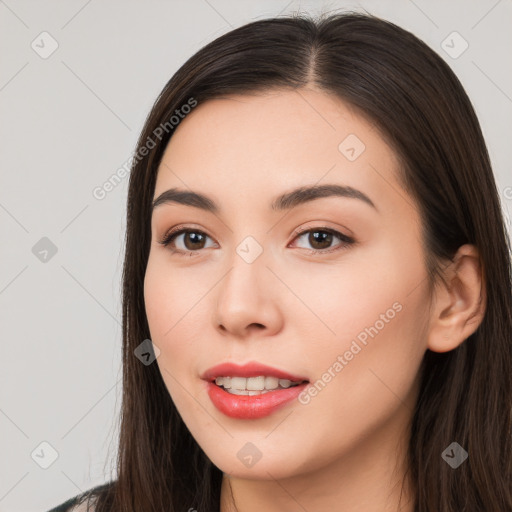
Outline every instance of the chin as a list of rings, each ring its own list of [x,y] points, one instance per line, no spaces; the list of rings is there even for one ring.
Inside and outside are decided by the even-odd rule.
[[[250,445],[250,442],[237,441],[230,443],[230,448],[221,452],[204,451],[213,464],[223,472],[231,477],[245,479],[266,481],[276,479],[283,479],[299,475],[307,472],[306,467],[310,469],[310,464],[304,460],[294,460],[293,455],[283,452],[265,455],[265,449],[261,448],[261,455],[259,459],[253,458],[252,462],[250,456],[246,455],[253,449]],[[242,447],[235,450],[232,449],[233,445]]]

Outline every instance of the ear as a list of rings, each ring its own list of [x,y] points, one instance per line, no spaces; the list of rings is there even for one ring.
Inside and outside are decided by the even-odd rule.
[[[434,352],[446,352],[454,349],[474,333],[481,323],[485,314],[486,302],[485,283],[479,254],[477,249],[474,245],[466,244],[459,248],[451,263],[445,270],[445,283],[436,284],[431,310],[427,347]]]

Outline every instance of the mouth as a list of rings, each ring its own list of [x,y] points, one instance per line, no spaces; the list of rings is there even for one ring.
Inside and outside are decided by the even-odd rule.
[[[305,376],[294,375],[282,369],[266,365],[256,361],[251,361],[241,365],[228,361],[217,365],[203,372],[200,376],[205,382],[207,394],[215,407],[226,416],[238,419],[253,419],[262,418],[271,414],[295,400],[309,384],[309,380]]]
[[[253,396],[265,394],[271,392],[292,388],[310,382],[306,379],[294,381],[287,379],[282,379],[277,377],[261,375],[252,377],[222,376],[210,379],[210,382],[214,384],[218,387],[227,392],[234,395],[240,395]]]
[[[263,418],[272,414],[296,400],[309,384],[309,380],[297,381],[291,381],[287,379],[279,379],[275,377],[259,376],[250,378],[236,377],[218,377],[214,379],[205,381],[207,393],[213,405],[223,414],[234,419],[251,420]],[[274,389],[247,389],[256,386],[261,387],[263,381],[265,386],[269,377],[268,385]]]

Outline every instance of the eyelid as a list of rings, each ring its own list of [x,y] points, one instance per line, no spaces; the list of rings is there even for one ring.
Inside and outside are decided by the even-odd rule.
[[[189,251],[181,249],[177,249],[170,247],[171,242],[174,243],[174,241],[177,237],[190,232],[200,233],[205,236],[213,240],[216,245],[218,243],[212,237],[202,229],[194,227],[193,225],[185,224],[187,225],[181,224],[168,229],[157,241],[158,243],[164,246],[164,248],[169,248],[173,252],[179,254],[189,254],[191,257],[194,253],[198,254],[202,251],[198,250],[194,251]]]
[[[355,244],[356,240],[351,236],[345,234],[334,228],[325,225],[321,226],[303,226],[294,230],[292,234],[293,238],[291,244],[303,234],[313,231],[321,231],[328,232],[332,234],[342,242],[338,245],[327,249],[315,249],[299,248],[311,254],[316,255],[328,254]],[[193,232],[200,233],[211,239],[217,244],[215,240],[202,229],[189,224],[180,224],[169,229],[164,234],[157,242],[167,248],[176,237],[189,232]],[[173,253],[191,255],[199,255],[202,250],[188,251],[190,250],[176,249],[171,247],[170,249]]]
[[[203,229],[190,224],[179,224],[165,231],[158,241],[159,243],[163,242],[171,236],[181,231],[194,231],[202,233],[208,236],[213,239],[214,238],[206,233]]]
[[[292,236],[297,236],[305,232],[316,230],[322,230],[339,233],[341,235],[347,238],[353,239],[352,232],[346,228],[345,228],[350,234],[342,233],[339,228],[336,228],[325,225],[315,225],[311,226],[302,226],[296,229],[292,232]]]
[[[323,225],[324,226],[309,226],[297,228],[292,234],[293,238],[292,243],[306,233],[317,231],[321,231],[330,233],[341,241],[341,243],[333,247],[326,249],[313,249],[301,248],[302,250],[314,255],[319,255],[319,256],[335,252],[356,244],[357,242],[353,236],[345,234],[338,229]]]

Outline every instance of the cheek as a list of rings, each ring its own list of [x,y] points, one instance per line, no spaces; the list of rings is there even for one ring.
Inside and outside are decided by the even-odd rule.
[[[359,252],[347,256],[344,260],[332,265],[316,265],[313,270],[306,266],[302,268],[282,269],[285,282],[293,282],[293,291],[304,305],[293,309],[300,310],[301,322],[312,330],[316,325],[317,333],[316,339],[324,340],[329,345],[338,348],[345,342],[380,320],[381,313],[393,318],[399,306],[392,307],[396,302],[403,303],[406,293],[408,276],[401,273],[401,262],[393,260],[393,254],[386,254],[386,247],[375,251],[379,256],[378,261],[374,261],[371,254]]]
[[[174,310],[172,308],[175,301],[173,296],[174,292],[171,284],[171,280],[161,264],[150,258],[147,267],[144,280],[144,295],[145,309],[151,334],[153,339],[161,339],[163,335],[171,326],[169,312]]]
[[[167,340],[176,339],[176,330],[183,329],[182,325],[189,323],[190,317],[197,314],[198,301],[204,293],[202,282],[197,274],[192,281],[186,271],[177,267],[172,268],[165,254],[157,254],[149,258],[144,280],[144,299],[147,318],[151,333],[155,340],[159,339],[162,343],[167,344]]]
[[[175,390],[177,384],[173,377],[180,379],[179,370],[187,367],[183,363],[187,356],[187,342],[188,336],[183,337],[178,334],[187,320],[184,309],[186,301],[179,292],[181,285],[179,278],[175,278],[169,271],[164,262],[159,262],[157,258],[149,258],[144,281],[144,296],[145,308],[151,339],[160,350],[160,354],[157,360],[162,376],[170,392]]]
[[[302,337],[314,342],[315,354],[315,372],[320,375],[333,366],[339,355],[346,356],[347,366],[358,367],[362,364],[365,368],[387,366],[398,371],[412,357],[419,360],[424,352],[424,328],[426,324],[427,284],[420,247],[410,245],[407,249],[384,242],[379,248],[346,259],[342,265],[318,266],[314,273],[300,272],[304,277],[297,281],[295,290],[299,297],[303,297],[309,311],[301,308],[301,318],[296,320],[302,325]]]
[[[208,303],[206,292],[213,284],[211,273],[207,276],[197,267],[194,271],[193,276],[185,270],[177,267],[172,268],[165,254],[157,254],[148,260],[144,281],[144,293],[145,309],[152,341],[158,346],[161,352],[157,360],[161,369],[167,370],[168,374],[162,373],[165,380],[174,388],[173,380],[169,374],[181,378],[189,378],[196,370],[193,364],[200,353],[204,350],[205,336],[205,321],[209,318],[207,309]]]
[[[316,336],[315,357],[310,359],[314,372],[317,392],[312,397],[320,411],[325,408],[332,421],[348,421],[345,413],[352,413],[355,422],[362,421],[361,426],[372,417],[372,421],[385,416],[410,393],[426,349],[425,345],[427,321],[426,310],[428,295],[426,276],[421,255],[417,248],[402,250],[383,247],[375,253],[380,256],[373,261],[373,256],[353,262],[337,275],[324,276],[323,282],[327,283],[321,294],[309,295],[314,298],[313,310],[321,312],[320,316],[329,329],[322,329],[324,336]],[[344,411],[332,405],[344,402]],[[304,291],[313,284],[311,280],[306,282]]]
[[[200,410],[195,410],[194,404],[190,402],[190,397],[184,389],[194,370],[192,366],[197,349],[193,341],[199,339],[193,331],[195,324],[193,315],[196,311],[192,307],[195,302],[191,288],[183,285],[183,275],[178,272],[170,272],[168,264],[155,258],[149,258],[144,281],[144,295],[145,307],[151,338],[154,344],[161,350],[156,362],[170,396],[182,416],[190,407],[193,414],[200,415]]]

